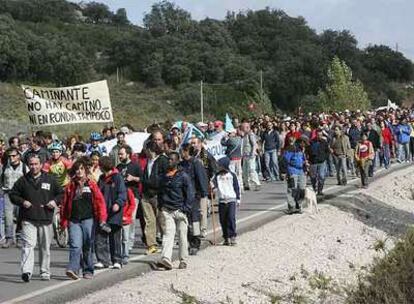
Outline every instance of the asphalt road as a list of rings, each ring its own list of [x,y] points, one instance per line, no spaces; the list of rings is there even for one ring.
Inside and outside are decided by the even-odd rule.
[[[151,264],[159,255],[149,257],[144,254],[145,248],[138,242],[138,247],[133,249],[129,264],[121,270],[106,270],[97,272],[93,280],[85,280],[73,281],[68,279],[65,274],[65,270],[68,260],[68,250],[54,247],[51,253],[51,265],[52,277],[50,282],[41,281],[37,275],[39,271],[38,264],[35,265],[34,275],[30,284],[22,282],[19,268],[20,260],[20,252],[17,248],[5,249],[0,249],[0,303],[60,303],[84,296],[88,293],[110,286],[119,281],[134,277],[150,270]],[[260,191],[249,191],[242,195],[242,204],[237,214],[237,231],[241,233],[254,229],[283,215],[286,208],[286,185],[283,181],[273,183],[264,183]],[[330,178],[326,181],[325,192],[327,198],[331,198],[341,193],[354,189],[359,184],[359,180],[354,180],[346,187],[336,186],[335,178]],[[376,179],[387,173],[405,167],[404,165],[394,165],[391,170],[378,173]],[[210,233],[208,238],[211,242],[213,238],[211,216],[210,218]],[[220,237],[221,233],[217,228],[216,236]],[[202,246],[208,246],[209,242],[205,240]],[[140,233],[140,227],[136,232]],[[136,240],[140,240],[139,234]],[[37,251],[35,260],[37,262]]]

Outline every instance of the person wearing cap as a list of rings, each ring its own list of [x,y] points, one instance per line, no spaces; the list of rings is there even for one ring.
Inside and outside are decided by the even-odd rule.
[[[237,236],[236,229],[236,205],[240,205],[240,190],[236,174],[230,171],[229,167],[230,161],[228,157],[224,157],[219,160],[219,171],[214,176],[211,183],[212,184],[212,188],[216,193],[219,205],[219,214],[220,222],[223,234],[224,243],[223,244],[227,246],[234,246],[237,244],[236,237]]]
[[[218,120],[214,122],[215,133],[213,135],[214,138],[220,140],[226,135],[226,132],[224,130],[224,123],[222,121]]]

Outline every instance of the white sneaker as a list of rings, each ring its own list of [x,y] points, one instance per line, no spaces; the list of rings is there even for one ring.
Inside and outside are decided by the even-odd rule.
[[[121,269],[121,267],[122,267],[120,263],[114,263],[112,267],[112,269],[116,269],[117,270]]]
[[[102,269],[106,267],[102,264],[104,263],[99,262],[95,264],[94,267],[96,269]]]

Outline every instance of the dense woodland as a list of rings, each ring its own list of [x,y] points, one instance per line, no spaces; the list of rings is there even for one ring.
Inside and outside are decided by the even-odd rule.
[[[202,80],[206,83],[205,91],[215,96],[217,109],[230,103],[267,102],[277,109],[292,111],[305,104],[312,108],[312,104],[318,102],[318,93],[326,84],[328,67],[335,56],[344,61],[352,70],[352,78],[360,80],[372,105],[383,104],[388,98],[400,103],[407,95],[407,88],[413,79],[413,63],[401,54],[384,45],[373,45],[363,49],[358,48],[358,42],[349,31],[328,30],[319,34],[308,26],[304,17],[293,18],[281,10],[270,8],[256,11],[228,12],[225,20],[206,19],[199,21],[192,19],[190,13],[167,1],[155,3],[144,18],[142,27],[131,24],[124,9],[113,12],[104,4],[93,2],[77,4],[62,0],[0,0],[0,82],[42,84],[58,86],[78,84],[104,78],[117,73],[125,80],[143,83],[149,88],[170,86],[176,93],[177,109],[189,114],[198,111],[198,83]],[[262,75],[264,92],[260,88],[260,75]]]

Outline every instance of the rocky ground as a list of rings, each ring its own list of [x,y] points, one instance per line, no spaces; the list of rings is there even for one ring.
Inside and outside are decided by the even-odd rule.
[[[155,271],[134,279],[117,284],[111,288],[92,294],[87,297],[73,303],[85,304],[90,303],[267,303],[344,303],[347,288],[356,282],[358,275],[364,272],[374,257],[383,255],[384,246],[392,247],[392,239],[383,231],[360,220],[357,216],[330,205],[320,205],[320,212],[316,215],[308,214],[285,216],[256,230],[239,236],[239,244],[235,247],[216,246],[208,248],[195,257],[191,257],[187,270]],[[395,208],[410,212],[414,203],[411,187],[414,180],[414,169],[407,169],[381,179],[372,183],[369,189],[355,191],[353,195],[368,195]]]

